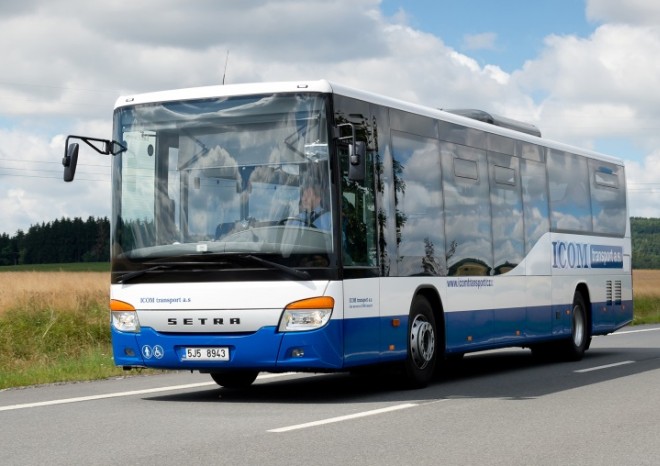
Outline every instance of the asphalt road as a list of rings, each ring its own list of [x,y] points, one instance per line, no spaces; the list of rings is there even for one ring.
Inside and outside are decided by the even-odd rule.
[[[249,390],[235,391],[218,388],[206,375],[183,373],[134,377],[87,383],[52,385],[0,391],[0,465],[62,464],[227,465],[491,465],[660,465],[660,326],[630,327],[614,335],[595,338],[586,357],[581,362],[565,363],[538,362],[529,351],[513,349],[469,355],[448,369],[425,390],[402,390],[386,378],[371,376],[289,374],[261,376]]]

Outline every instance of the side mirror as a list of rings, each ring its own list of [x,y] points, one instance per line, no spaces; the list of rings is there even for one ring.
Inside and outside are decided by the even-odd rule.
[[[353,181],[359,182],[364,180],[366,175],[366,145],[364,141],[355,141],[354,143],[349,145],[349,171],[348,175],[350,180]]]
[[[79,148],[79,143],[73,143],[68,146],[67,151],[65,155],[62,160],[62,163],[64,167],[64,171],[63,178],[65,182],[69,182],[73,181],[75,174],[77,163]]]

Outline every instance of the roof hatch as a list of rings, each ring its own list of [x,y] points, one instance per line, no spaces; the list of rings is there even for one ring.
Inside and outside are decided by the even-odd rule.
[[[450,113],[467,117],[476,120],[492,124],[498,126],[529,134],[534,136],[541,137],[541,132],[535,125],[492,114],[482,110],[474,109],[447,109],[446,111]]]

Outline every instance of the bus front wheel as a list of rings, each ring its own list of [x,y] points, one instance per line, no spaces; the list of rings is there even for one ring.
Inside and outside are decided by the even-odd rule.
[[[406,382],[413,388],[424,388],[432,379],[437,360],[438,344],[436,325],[431,305],[425,297],[417,296],[413,301],[410,312],[408,327],[407,358],[405,362],[405,372]]]

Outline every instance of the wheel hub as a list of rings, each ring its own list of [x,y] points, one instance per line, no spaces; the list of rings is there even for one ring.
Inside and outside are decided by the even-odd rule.
[[[424,369],[432,359],[435,349],[435,336],[433,330],[433,326],[421,316],[417,316],[411,327],[410,338],[410,345],[412,358],[417,368]]]

